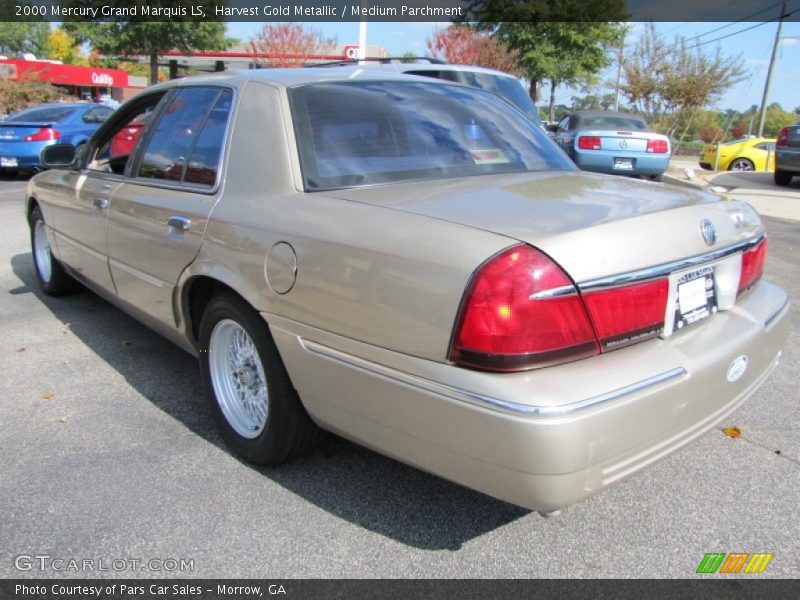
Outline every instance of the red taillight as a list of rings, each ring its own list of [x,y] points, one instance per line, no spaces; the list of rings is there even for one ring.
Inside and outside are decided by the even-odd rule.
[[[23,138],[23,141],[29,142],[32,141],[46,141],[60,139],[61,135],[62,134],[58,131],[48,127],[44,127],[39,129],[36,133],[28,135]]]
[[[451,360],[462,365],[501,371],[518,370],[595,355],[599,351],[595,336],[584,306],[572,282],[562,269],[546,255],[526,245],[519,245],[500,253],[482,266],[473,277],[463,300],[450,355]]]
[[[597,150],[601,148],[601,138],[598,136],[580,136],[578,139],[578,148],[586,150]]]
[[[668,143],[666,140],[654,139],[650,139],[647,143],[647,153],[668,153]]]
[[[755,284],[762,276],[766,257],[767,241],[765,238],[754,247],[743,253],[739,284],[738,289],[740,293]]]
[[[776,142],[776,146],[788,146],[789,127],[785,127],[780,130]]]
[[[584,293],[584,299],[602,347],[608,349],[644,339],[659,333],[663,327],[665,317],[668,292],[668,279],[657,280],[592,292]]]

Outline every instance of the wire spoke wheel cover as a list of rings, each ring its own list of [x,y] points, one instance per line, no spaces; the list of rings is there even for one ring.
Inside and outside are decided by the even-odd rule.
[[[52,275],[52,264],[50,247],[44,223],[41,219],[37,219],[34,225],[34,230],[33,234],[34,242],[34,256],[39,274],[44,283],[48,283]]]
[[[248,332],[238,323],[231,319],[223,319],[216,324],[212,331],[208,348],[209,356],[209,371],[216,399],[225,418],[232,428],[241,436],[248,439],[256,438],[261,434],[267,424],[269,401],[269,393],[264,368],[258,351]]]

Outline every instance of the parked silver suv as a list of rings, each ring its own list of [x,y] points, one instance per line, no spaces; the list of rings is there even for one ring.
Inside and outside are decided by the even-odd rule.
[[[350,60],[315,64],[308,67],[361,66],[375,68],[384,71],[416,75],[455,82],[492,92],[504,99],[523,112],[526,116],[544,130],[544,126],[536,106],[519,78],[499,70],[467,65],[453,64],[431,57],[389,57],[387,58],[370,58],[362,60]]]

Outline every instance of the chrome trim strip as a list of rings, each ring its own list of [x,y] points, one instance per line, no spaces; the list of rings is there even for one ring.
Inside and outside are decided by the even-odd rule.
[[[357,369],[429,392],[438,394],[453,400],[463,401],[480,407],[520,417],[562,417],[645,390],[672,380],[684,377],[687,373],[686,369],[679,367],[615,390],[568,404],[556,406],[542,406],[528,405],[510,402],[416,376],[335,350],[302,338],[298,338],[304,349],[319,356],[342,363],[349,367]]]
[[[781,307],[777,309],[774,313],[767,318],[764,323],[764,328],[769,329],[772,324],[776,320],[788,309],[790,302],[789,298],[787,297]]]
[[[530,300],[535,300],[546,299],[565,296],[573,294],[577,292],[577,290],[574,285],[567,285],[531,294],[529,297]]]
[[[673,272],[714,261],[750,248],[758,244],[766,236],[764,232],[750,239],[725,248],[700,255],[639,270],[577,283],[579,289],[584,292],[631,283],[649,280],[667,276]]]

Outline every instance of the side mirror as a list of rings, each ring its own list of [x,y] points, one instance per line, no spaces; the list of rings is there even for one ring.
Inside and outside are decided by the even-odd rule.
[[[41,152],[40,157],[42,164],[49,168],[69,168],[75,163],[76,155],[76,147],[70,144],[56,144],[45,147]]]

